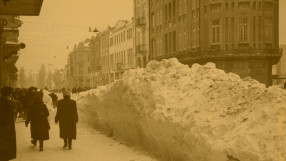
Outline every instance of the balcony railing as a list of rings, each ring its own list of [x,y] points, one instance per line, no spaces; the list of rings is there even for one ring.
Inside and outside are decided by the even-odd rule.
[[[137,53],[146,52],[147,51],[147,47],[146,44],[138,44],[140,45],[136,45],[136,51]]]
[[[146,23],[146,17],[138,17],[136,20],[136,26],[145,25],[146,25],[147,21]]]
[[[210,49],[206,51],[202,51],[198,50],[198,51],[179,53],[173,54],[172,56],[184,61],[190,60],[205,59],[215,59],[226,58],[228,59],[242,57],[271,57],[275,59],[275,60],[280,58],[282,55],[282,50],[280,49],[259,49],[249,48],[247,49],[236,49],[226,50],[214,49]],[[164,55],[162,56],[158,56],[154,57],[154,59],[159,60],[169,58],[169,55]]]
[[[282,55],[279,49],[260,49],[247,48],[243,49],[239,49],[223,50],[215,49],[204,52],[203,53],[202,55],[207,56],[213,57],[218,56],[280,56]]]

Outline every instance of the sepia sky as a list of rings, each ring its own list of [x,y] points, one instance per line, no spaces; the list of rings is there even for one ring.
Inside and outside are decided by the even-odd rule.
[[[23,67],[29,70],[39,69],[40,65],[44,63],[48,69],[63,68],[65,64],[66,66],[68,53],[73,49],[73,46],[81,41],[97,34],[88,32],[88,27],[95,27],[103,31],[108,25],[113,27],[119,19],[131,19],[133,15],[133,0],[83,0],[79,1],[71,0],[44,0],[40,16],[30,17],[26,16],[21,17],[23,24],[20,30],[19,42],[23,42],[26,44],[26,48],[19,51],[20,57],[17,63],[17,67]],[[280,0],[280,44],[286,44],[286,0]]]
[[[44,0],[40,16],[31,17],[25,16],[20,17],[24,24],[20,28],[19,42],[23,42],[26,44],[26,48],[19,51],[20,57],[17,63],[17,67],[23,67],[29,70],[38,69],[43,62],[46,66],[46,67],[51,69],[62,68],[66,65],[68,53],[72,50],[74,45],[87,38],[96,35],[96,33],[89,32],[89,27],[95,27],[101,30],[107,29],[107,25],[114,26],[119,19],[131,19],[133,15],[133,0],[83,0],[79,1],[73,0]],[[68,45],[69,49],[66,49]]]

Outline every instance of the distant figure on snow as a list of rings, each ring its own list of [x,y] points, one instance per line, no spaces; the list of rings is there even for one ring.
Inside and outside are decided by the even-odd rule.
[[[77,93],[77,89],[75,88],[73,88],[72,91],[73,94],[76,94]]]
[[[17,117],[22,117],[23,107],[23,105],[18,99],[12,98],[12,102],[14,103],[14,119],[16,122]]]
[[[64,144],[63,148],[68,148],[70,151],[72,148],[72,139],[76,139],[76,124],[78,121],[78,117],[76,101],[70,99],[70,93],[68,90],[64,90],[66,91],[63,91],[63,99],[59,100],[58,103],[57,111],[55,119],[55,123],[59,122],[60,132],[60,138],[64,139]]]
[[[12,99],[11,99],[14,104],[14,118],[16,122],[17,117],[20,117],[18,118],[22,117],[23,110],[23,106],[22,102],[21,102],[19,97],[20,93],[20,91],[21,90],[17,89],[13,92],[12,97]]]
[[[49,116],[49,112],[46,105],[44,104],[43,99],[43,91],[42,93],[41,91],[36,93],[35,99],[33,104],[30,108],[28,114],[27,119],[25,123],[26,127],[27,127],[30,122],[31,126],[30,128],[31,130],[31,139],[32,137],[31,143],[36,146],[38,140],[40,145],[39,144],[40,151],[43,151],[43,141],[45,140],[49,140],[49,134],[50,126],[47,117]]]
[[[57,106],[58,97],[57,96],[55,93],[50,93],[49,96],[51,97],[53,105],[53,108],[56,108]]]
[[[11,100],[13,89],[9,87],[4,87],[1,89],[0,106],[0,161],[6,161],[17,158],[16,157],[16,136],[14,120],[14,109],[13,104]]]
[[[35,87],[32,87],[28,88],[28,89],[24,98],[23,108],[24,114],[24,120],[26,120],[28,113],[29,109],[32,105],[34,101],[35,94],[37,90],[37,88]]]

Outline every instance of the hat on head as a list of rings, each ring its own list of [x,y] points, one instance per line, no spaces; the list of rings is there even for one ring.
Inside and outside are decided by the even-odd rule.
[[[68,90],[64,90],[63,92],[63,96],[71,96],[70,92]]]

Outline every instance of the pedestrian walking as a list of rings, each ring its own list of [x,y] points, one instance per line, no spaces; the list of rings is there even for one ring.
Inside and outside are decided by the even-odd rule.
[[[36,92],[34,102],[30,108],[28,114],[27,119],[25,123],[26,127],[27,127],[30,122],[31,138],[32,138],[31,142],[35,147],[37,143],[38,140],[39,142],[39,150],[42,151],[43,151],[43,141],[45,140],[49,140],[49,134],[50,126],[47,117],[49,116],[49,112],[46,105],[43,101],[43,92],[39,91],[41,92]]]
[[[76,125],[78,121],[78,117],[76,101],[71,99],[70,98],[70,93],[68,90],[64,90],[66,91],[63,91],[63,99],[59,100],[58,103],[57,111],[55,119],[55,123],[58,123],[59,121],[60,135],[60,139],[61,137],[64,141],[64,145],[63,148],[68,148],[70,151],[72,148],[72,140],[75,139],[76,139]]]
[[[58,98],[56,94],[52,92],[52,93],[49,94],[50,98],[51,97],[53,105],[53,108],[56,108],[57,106],[57,104]]]
[[[35,87],[32,87],[28,88],[28,89],[24,98],[23,108],[24,114],[24,120],[28,119],[27,118],[28,112],[34,101],[35,94],[37,90],[37,88]]]
[[[16,157],[16,135],[14,119],[14,109],[12,101],[11,103],[12,92],[13,94],[13,89],[9,87],[4,87],[1,89],[0,106],[0,161],[6,161],[17,158]]]
[[[14,104],[14,120],[16,121],[17,118],[20,117],[18,118],[22,117],[23,110],[23,106],[21,102],[17,99],[16,98],[12,98],[12,100]]]
[[[14,120],[16,121],[17,118],[20,117],[18,118],[22,117],[23,108],[23,104],[22,103],[19,99],[20,89],[18,88],[16,88],[12,94],[12,98],[11,99],[14,105],[13,104],[14,108]]]

